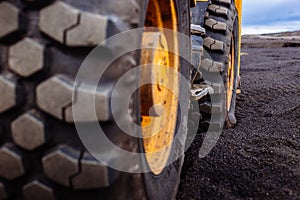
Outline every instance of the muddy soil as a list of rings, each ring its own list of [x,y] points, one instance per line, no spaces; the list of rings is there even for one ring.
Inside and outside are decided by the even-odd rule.
[[[242,83],[242,94],[238,95],[237,110],[238,125],[233,129],[225,130],[217,145],[207,157],[203,159],[198,158],[199,149],[204,135],[199,135],[186,154],[184,169],[177,199],[293,199],[300,199],[300,48],[289,48],[243,48],[243,52],[249,54],[242,57],[242,67],[241,71]]]

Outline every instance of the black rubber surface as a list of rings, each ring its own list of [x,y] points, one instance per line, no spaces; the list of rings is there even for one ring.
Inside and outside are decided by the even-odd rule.
[[[179,159],[165,170],[159,177],[148,174],[131,174],[119,172],[104,166],[89,155],[79,138],[73,123],[67,123],[66,108],[71,105],[70,98],[71,88],[79,68],[84,59],[93,48],[92,41],[85,42],[83,45],[75,46],[69,43],[69,31],[84,23],[84,17],[93,17],[93,19],[107,19],[107,24],[103,22],[98,24],[105,35],[108,37],[126,30],[144,26],[146,1],[127,0],[121,1],[96,0],[30,1],[10,0],[5,2],[19,11],[19,25],[18,30],[2,38],[0,42],[0,88],[6,98],[2,107],[9,106],[7,110],[0,113],[0,199],[98,199],[169,199],[175,196],[179,182],[183,158]],[[25,38],[29,39],[22,43],[31,47],[35,50],[40,50],[42,45],[42,67],[28,76],[26,72],[18,72],[9,64],[11,47],[17,44]],[[139,52],[131,52],[117,59],[105,73],[105,77],[100,80],[100,84],[104,84],[112,87],[121,76],[138,63]],[[112,141],[121,148],[134,152],[138,152],[142,149],[138,140],[125,134],[119,129],[114,121],[100,121],[101,126]],[[179,21],[178,30],[185,34],[189,35],[189,3],[178,0],[176,4]],[[42,17],[51,20],[57,16],[61,17],[53,24],[63,26],[68,22],[68,26],[57,32],[47,25],[43,25]],[[138,123],[139,111],[139,97],[134,95],[134,101],[129,106],[133,114],[133,119]],[[187,98],[189,90],[185,89],[180,95],[185,99],[183,104],[184,112],[180,115],[187,115],[189,99]],[[181,60],[181,73],[189,79],[189,63]],[[117,49],[113,49],[103,46],[101,50],[104,59],[108,56],[112,56]],[[179,148],[173,150],[172,157],[183,152],[185,137],[180,140]],[[189,53],[190,41],[181,41],[181,48],[184,53]],[[27,136],[36,132],[42,139],[38,142]],[[34,50],[29,49],[15,54],[25,54]],[[48,8],[52,8],[51,12],[45,13]],[[135,43],[142,39],[137,37]],[[84,32],[78,36],[83,38]],[[19,135],[25,136],[20,140]],[[32,148],[33,140],[36,145]],[[112,160],[116,155],[111,155]],[[89,123],[83,123],[88,127]],[[22,131],[28,135],[23,135]],[[26,60],[27,56],[22,57]]]
[[[205,17],[204,26],[206,29],[206,34],[204,37],[204,53],[202,57],[202,61],[210,61],[208,62],[202,62],[201,71],[206,82],[211,83],[214,89],[216,85],[221,91],[216,90],[213,98],[212,99],[209,95],[199,101],[200,110],[202,117],[199,128],[200,131],[206,131],[211,126],[222,128],[224,117],[223,113],[228,112],[220,109],[226,109],[226,96],[228,69],[228,59],[230,55],[232,37],[235,40],[234,47],[236,51],[235,59],[236,67],[235,73],[237,70],[238,56],[237,52],[238,24],[237,13],[233,0],[231,3],[227,3],[216,1],[212,1],[208,6]],[[212,71],[207,70],[211,64],[207,64],[215,62],[221,66],[218,73],[216,70]],[[220,112],[219,119],[215,119],[211,121],[211,112]],[[227,127],[233,126],[228,120],[226,116],[225,118]],[[232,108],[234,111],[235,103],[233,103]],[[229,14],[224,15],[224,11]],[[214,111],[215,109],[220,111]],[[234,95],[233,99],[235,99]]]

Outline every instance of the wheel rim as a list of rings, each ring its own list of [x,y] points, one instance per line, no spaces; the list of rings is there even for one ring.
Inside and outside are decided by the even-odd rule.
[[[234,88],[235,76],[235,49],[234,36],[232,36],[231,41],[230,54],[228,60],[228,67],[227,84],[227,105],[226,103],[227,111],[229,112],[231,108],[231,104],[233,97]]]
[[[179,90],[179,77],[178,73],[173,73],[179,71],[178,42],[175,32],[171,35],[163,29],[169,29],[177,32],[177,15],[174,1],[160,0],[154,0],[149,2],[146,18],[145,26],[146,26],[143,36],[142,44],[143,48],[141,58],[141,64],[151,66],[141,72],[141,79],[155,82],[155,84],[149,84],[141,87],[141,112],[143,140],[144,150],[146,154],[146,159],[149,167],[153,174],[158,175],[161,173],[167,164],[170,156],[172,146],[171,144],[175,133],[177,117],[178,103],[177,97]],[[158,27],[154,30],[146,27]],[[175,53],[168,52],[173,50]],[[167,13],[169,17],[165,17]]]

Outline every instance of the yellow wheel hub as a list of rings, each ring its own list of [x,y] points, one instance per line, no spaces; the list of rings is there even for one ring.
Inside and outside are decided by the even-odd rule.
[[[155,175],[159,175],[163,170],[167,164],[171,153],[172,143],[175,133],[177,118],[178,102],[177,98],[179,91],[179,74],[173,72],[179,72],[179,50],[177,37],[175,32],[166,34],[164,28],[177,31],[177,15],[174,1],[166,0],[154,0],[149,2],[145,25],[151,27],[155,27],[158,29],[150,29],[146,28],[142,39],[141,65],[145,65],[144,69],[141,73],[141,79],[151,83],[141,87],[141,122],[143,137],[143,143],[149,168]],[[162,16],[162,14],[170,16],[167,18]],[[169,52],[171,49],[174,53]]]
[[[235,51],[234,36],[232,36],[231,41],[231,48],[228,63],[228,68],[227,85],[227,111],[231,111],[230,110],[232,99],[234,89],[235,73]]]

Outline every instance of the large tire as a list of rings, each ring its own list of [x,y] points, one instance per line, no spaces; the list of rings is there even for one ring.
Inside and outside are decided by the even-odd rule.
[[[117,33],[130,29],[143,26],[147,1],[126,0],[122,1],[92,0],[32,1],[0,1],[0,17],[6,20],[0,20],[0,95],[0,199],[140,199],[172,199],[176,193],[182,162],[182,158],[166,168],[159,176],[155,176],[151,173],[144,174],[132,174],[116,171],[103,165],[89,154],[79,139],[76,129],[68,113],[69,108],[72,103],[72,90],[77,71],[84,59],[98,42]],[[103,113],[99,120],[102,127],[112,134],[112,140],[123,148],[133,151],[139,152],[143,149],[142,144],[138,139],[126,136],[118,129],[113,121],[108,121],[110,113]],[[113,72],[109,71],[102,81],[112,87],[120,77],[130,69],[136,66],[139,60],[137,53],[130,53],[121,57],[113,65]],[[189,7],[188,3],[178,0],[176,6],[179,20],[178,31],[189,35]],[[185,77],[189,77],[189,65],[181,60],[181,72]],[[138,118],[140,108],[132,103],[131,108]],[[185,148],[173,149],[172,154],[182,153]],[[97,36],[90,38],[83,31],[90,31]],[[109,100],[110,91],[105,91],[105,101]],[[188,89],[180,95],[188,97]],[[115,49],[107,49],[103,47],[104,51],[114,52]],[[189,44],[182,41],[182,45],[187,48]],[[189,105],[187,99],[181,107]],[[136,42],[140,42],[142,38],[136,38]]]
[[[221,0],[212,0],[210,5],[208,7],[205,15],[204,26],[206,30],[206,34],[203,39],[204,52],[201,64],[201,71],[205,80],[212,85],[215,90],[213,97],[209,95],[199,101],[200,110],[202,117],[199,127],[201,131],[206,131],[209,127],[213,127],[217,130],[223,127],[224,118],[225,117],[226,127],[231,127],[235,125],[236,121],[234,116],[236,95],[238,66],[238,20],[237,11],[233,0],[219,1]],[[227,91],[228,77],[229,57],[233,56],[235,60],[234,69],[234,83],[231,104],[230,108],[227,105]],[[211,120],[211,115],[213,112],[216,116],[220,115],[220,117],[214,117],[214,120]],[[231,49],[232,45],[235,50],[232,56],[231,54]],[[219,78],[220,74],[222,78]]]

